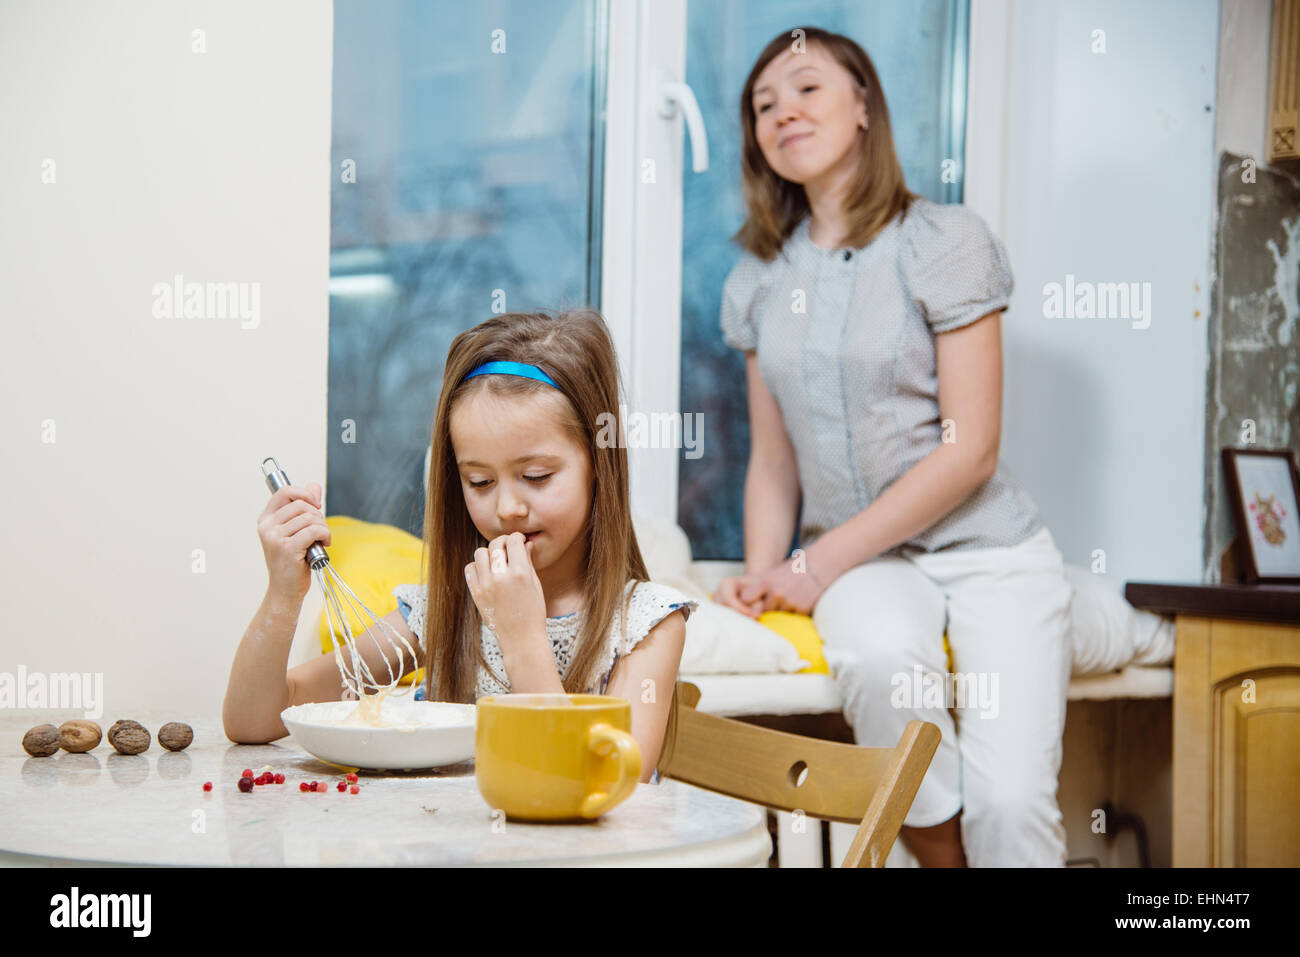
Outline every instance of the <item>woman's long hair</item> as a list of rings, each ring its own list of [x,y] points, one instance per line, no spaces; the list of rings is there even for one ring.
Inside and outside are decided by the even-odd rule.
[[[587,562],[584,579],[584,610],[575,658],[563,683],[567,692],[580,693],[592,685],[603,644],[621,602],[626,622],[627,582],[649,580],[631,522],[627,452],[621,442],[597,442],[597,436],[611,421],[621,437],[618,366],[612,341],[601,315],[588,309],[552,314],[504,314],[485,321],[457,336],[451,343],[433,425],[424,535],[428,605],[423,636],[426,698],[434,701],[473,702],[478,666],[487,667],[480,644],[481,616],[469,592],[464,571],[478,548],[487,544],[470,519],[450,435],[450,416],[457,403],[484,391],[496,396],[544,396],[550,399],[568,434],[588,451],[594,486],[585,533]],[[464,376],[490,360],[533,364],[547,373],[559,387],[512,375]]]
[[[812,27],[801,27],[774,38],[760,54],[747,77],[740,99],[741,123],[744,140],[742,159],[742,189],[748,212],[746,220],[734,239],[744,248],[765,261],[773,259],[810,208],[803,185],[780,178],[767,163],[755,135],[756,114],[753,105],[753,89],[759,75],[771,61],[791,47],[792,38],[801,32],[807,47],[817,45],[850,73],[866,106],[868,129],[858,131],[861,150],[856,178],[846,200],[851,226],[845,245],[860,249],[897,215],[906,212],[916,195],[907,189],[894,144],[887,105],[874,64],[858,44],[847,37]]]

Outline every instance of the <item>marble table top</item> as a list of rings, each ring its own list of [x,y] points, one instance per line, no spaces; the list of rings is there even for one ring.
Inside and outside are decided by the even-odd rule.
[[[376,866],[579,865],[612,866],[766,866],[771,847],[764,808],[672,780],[639,786],[631,797],[593,823],[533,824],[500,819],[478,793],[472,762],[424,772],[358,772],[360,793],[335,791],[345,771],[306,754],[290,736],[266,745],[237,745],[226,739],[219,719],[186,721],[194,728],[194,742],[183,752],[167,752],[156,741],[157,728],[182,716],[146,711],[107,715],[95,721],[105,731],[119,716],[138,719],[155,737],[148,751],[131,757],[117,754],[105,740],[90,753],[29,757],[20,744],[24,733],[34,725],[85,717],[82,712],[22,709],[0,712],[0,865]],[[257,786],[252,793],[240,793],[235,783],[244,767],[256,772],[266,764],[285,774],[286,784]],[[299,781],[328,781],[328,793],[300,792]],[[214,783],[211,793],[201,790],[205,780]]]

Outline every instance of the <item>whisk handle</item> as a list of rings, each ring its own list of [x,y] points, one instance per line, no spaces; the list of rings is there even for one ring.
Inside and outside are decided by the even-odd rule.
[[[266,482],[272,494],[290,483],[286,473],[279,466],[274,457],[268,457],[262,461],[262,471]],[[323,546],[318,541],[306,552],[306,558],[312,568],[316,569],[329,561],[328,556]]]

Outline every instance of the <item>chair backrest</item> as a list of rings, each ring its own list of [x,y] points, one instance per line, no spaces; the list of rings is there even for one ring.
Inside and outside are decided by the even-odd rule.
[[[935,723],[909,721],[896,747],[861,747],[791,734],[697,711],[700,689],[691,683],[677,681],[658,767],[659,776],[672,778],[733,797],[790,812],[800,811],[810,817],[859,825],[842,866],[883,866],[939,743],[941,733]]]

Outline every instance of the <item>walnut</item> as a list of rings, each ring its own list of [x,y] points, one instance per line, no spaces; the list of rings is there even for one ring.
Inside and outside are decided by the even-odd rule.
[[[83,720],[70,720],[61,725],[59,729],[62,747],[70,753],[82,753],[97,747],[102,738],[102,731],[99,725],[93,721]]]
[[[110,728],[106,735],[111,745],[112,740],[120,730],[126,727],[143,728],[143,725],[133,720],[127,719],[118,719]]]
[[[47,757],[52,755],[60,748],[60,736],[59,729],[50,723],[36,726],[27,731],[22,740],[23,747],[29,755],[36,757]]]
[[[118,753],[125,755],[136,755],[148,749],[151,741],[150,732],[137,722],[128,720],[122,720],[115,723],[110,729],[108,737],[109,742]]]
[[[161,727],[158,733],[158,742],[169,751],[181,751],[190,745],[193,739],[193,730],[189,725],[179,722],[169,722]]]

